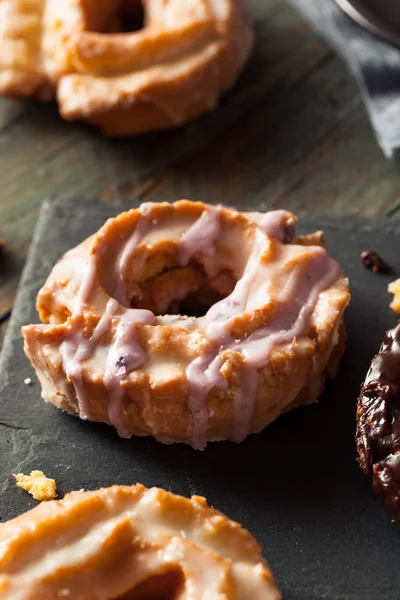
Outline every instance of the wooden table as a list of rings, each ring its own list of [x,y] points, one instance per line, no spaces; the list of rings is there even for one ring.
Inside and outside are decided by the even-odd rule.
[[[67,123],[60,119],[54,106],[0,99],[0,236],[7,239],[7,250],[0,259],[0,345],[33,232],[41,201],[45,198],[68,196],[95,197],[102,202],[112,202],[120,198],[155,201],[174,200],[183,197],[227,204],[251,197],[259,201],[263,208],[283,207],[294,210],[358,212],[373,215],[396,215],[400,207],[400,180],[398,165],[384,158],[375,141],[357,86],[344,67],[332,53],[282,0],[253,0],[257,41],[251,61],[234,90],[225,97],[219,109],[177,131],[127,140],[108,140],[84,125]]]

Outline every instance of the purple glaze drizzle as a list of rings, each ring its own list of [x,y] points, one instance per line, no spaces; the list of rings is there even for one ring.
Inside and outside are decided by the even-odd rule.
[[[74,307],[74,315],[82,312],[84,306],[88,301],[93,289],[94,282],[96,275],[97,264],[95,258],[92,254],[88,264],[87,272],[82,282],[78,293],[77,300]]]
[[[275,313],[269,324],[260,328],[243,340],[236,340],[228,333],[232,319],[245,310],[253,283],[258,273],[260,260],[268,247],[267,235],[285,243],[289,212],[273,210],[262,217],[256,235],[253,249],[241,278],[230,295],[210,308],[204,319],[204,333],[211,343],[211,349],[194,359],[186,368],[191,419],[188,432],[194,448],[203,449],[206,445],[208,421],[207,395],[212,388],[227,391],[229,381],[221,374],[222,352],[231,349],[241,353],[245,360],[241,386],[234,399],[234,421],[232,439],[239,442],[245,439],[251,428],[258,384],[258,370],[266,365],[274,347],[304,335],[321,292],[329,287],[340,275],[339,265],[329,257],[324,249],[317,247],[308,256],[308,261],[293,272],[278,298]],[[107,393],[109,418],[122,437],[130,436],[124,429],[121,411],[124,394],[124,383],[131,372],[145,364],[147,357],[137,337],[137,324],[154,325],[155,316],[151,311],[122,308],[120,304],[127,303],[125,283],[126,272],[132,253],[148,230],[152,207],[150,203],[141,207],[142,216],[120,255],[117,269],[118,281],[115,300],[111,298],[91,337],[87,340],[83,336],[79,316],[92,293],[97,270],[96,257],[92,256],[78,295],[75,309],[71,319],[69,336],[60,346],[64,368],[75,388],[81,418],[89,418],[89,404],[83,384],[81,363],[91,357],[99,340],[111,328],[113,318],[119,318],[113,343],[108,354],[103,381]],[[178,261],[181,266],[187,264],[194,253],[199,252],[209,255],[216,251],[214,243],[220,234],[220,208],[206,208],[201,215],[181,237],[178,246]]]
[[[228,320],[240,313],[244,310],[248,300],[251,286],[257,274],[259,267],[259,262],[262,255],[266,250],[268,246],[268,241],[260,231],[256,230],[256,237],[253,249],[245,268],[242,278],[236,284],[234,289],[230,295],[213,305],[209,310],[205,316],[206,327],[205,332],[208,338],[216,341],[221,344],[225,341],[227,334],[227,330]]]
[[[233,410],[234,418],[232,439],[238,443],[243,442],[249,433],[254,412],[255,403],[258,384],[258,373],[253,368],[249,368],[246,366],[243,371],[242,376],[242,386],[235,394]]]
[[[187,231],[180,237],[178,248],[178,263],[182,266],[187,265],[190,259],[195,252],[200,252],[207,256],[215,253],[214,241],[219,237],[221,227],[220,222],[220,212],[219,207],[211,207],[205,209],[201,215]]]
[[[290,230],[288,233],[288,225],[294,227],[294,223],[291,223],[292,219],[291,214],[284,210],[275,210],[265,213],[258,224],[259,228],[263,231],[263,233],[272,238],[275,238],[284,243],[291,241],[290,236]]]
[[[92,336],[88,339],[83,336],[80,320],[78,316],[91,293],[94,282],[96,271],[95,260],[93,256],[89,262],[87,274],[82,283],[74,311],[69,326],[69,335],[60,346],[60,352],[63,359],[63,364],[64,370],[67,376],[71,381],[75,389],[78,403],[79,414],[82,419],[86,419],[90,418],[89,402],[84,387],[82,380],[82,362],[90,358],[94,351],[95,345],[100,338],[107,330],[111,323],[112,315],[118,304],[115,300],[110,299],[107,305],[105,313],[102,316]]]
[[[117,289],[114,295],[122,305],[126,304],[128,300],[126,291],[125,280],[127,273],[127,269],[131,255],[147,232],[150,224],[150,217],[154,204],[149,202],[141,205],[139,210],[142,215],[129,239],[125,245],[120,257],[117,271],[119,279]]]
[[[117,430],[121,437],[130,437],[131,434],[124,430],[121,407],[125,391],[123,385],[126,379],[132,371],[142,366],[147,360],[146,354],[139,341],[137,335],[137,324],[141,322],[142,324],[152,325],[155,317],[150,311],[136,309],[132,309],[124,314],[117,326],[114,343],[109,352],[107,357],[106,370],[103,379],[104,384],[108,394],[108,411],[110,422]]]
[[[72,324],[70,333],[70,337],[65,340],[60,346],[60,351],[63,361],[63,365],[65,373],[72,383],[74,387],[78,402],[79,416],[85,420],[90,417],[89,404],[85,392],[82,380],[82,367],[79,361],[83,360],[82,355],[83,354],[82,349],[78,340],[79,330],[74,331]]]
[[[210,309],[211,317],[207,313],[206,318],[207,324],[206,331],[213,332],[214,351],[205,356],[197,358],[188,365],[186,372],[190,395],[189,406],[194,418],[188,432],[191,436],[193,447],[197,449],[205,449],[207,434],[207,395],[214,386],[222,390],[227,383],[220,371],[222,360],[221,355],[225,350],[230,349],[240,352],[244,357],[246,362],[243,375],[243,386],[235,401],[236,413],[232,440],[239,442],[244,440],[250,430],[257,390],[258,370],[267,364],[272,350],[277,345],[292,340],[305,334],[310,317],[318,301],[319,294],[330,286],[340,275],[339,265],[329,257],[324,249],[315,246],[306,266],[293,272],[278,299],[278,305],[271,323],[257,330],[244,340],[237,341],[229,335],[228,328],[230,323],[229,314],[225,311],[226,299],[222,300],[224,307],[221,312],[217,304]],[[248,292],[254,278],[249,277],[247,281]],[[248,262],[257,262],[253,252]],[[234,305],[234,311],[241,312],[240,306]],[[221,316],[226,318],[224,326]],[[230,296],[235,296],[236,288]],[[252,267],[249,271],[255,274]]]
[[[69,327],[69,334],[67,338],[60,346],[60,351],[63,361],[64,371],[74,386],[78,404],[79,414],[82,419],[90,419],[90,412],[89,403],[82,379],[82,362],[91,358],[100,339],[111,327],[113,318],[117,316],[122,307],[114,297],[109,299],[106,308],[90,338],[84,338],[79,316],[92,293],[97,271],[97,263],[96,256],[92,255],[89,262],[87,272],[81,284],[77,300]],[[137,323],[153,324],[155,317],[151,311],[136,309],[129,309],[122,313],[117,329],[114,343],[109,353],[115,360],[115,354],[125,354],[129,359],[129,369],[123,377],[121,372],[117,373],[111,364],[107,361],[106,371],[103,378],[103,382],[108,393],[108,405],[110,421],[123,436],[122,424],[120,412],[123,390],[122,386],[125,376],[140,365],[144,353],[136,337],[136,327]],[[126,271],[130,256],[147,231],[152,204],[148,203],[141,206],[140,211],[142,215],[134,231],[125,246],[118,263],[119,282],[117,288],[117,296],[126,300],[126,292],[123,277]],[[127,327],[132,336],[129,344],[126,331]]]

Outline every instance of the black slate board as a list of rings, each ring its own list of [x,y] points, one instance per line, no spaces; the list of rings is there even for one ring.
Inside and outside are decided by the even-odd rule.
[[[109,426],[86,423],[62,413],[40,400],[40,389],[22,349],[20,324],[38,321],[34,305],[35,296],[57,259],[68,249],[99,228],[105,220],[128,205],[103,205],[85,200],[72,200],[44,204],[0,360],[0,516],[2,521],[17,515],[35,504],[28,494],[16,488],[11,473],[39,469],[57,480],[60,496],[75,489],[141,482],[148,486],[157,485],[184,495],[198,494],[206,496],[210,503],[250,529],[261,543],[286,600],[373,600],[400,600],[400,532],[356,464],[353,438],[355,409],[359,386],[372,356],[379,346],[385,330],[395,324],[396,318],[389,308],[386,288],[390,277],[374,274],[362,267],[359,258],[360,251],[372,246],[395,264],[397,277],[400,272],[400,222],[355,217],[309,214],[302,217],[300,230],[308,232],[323,227],[331,253],[340,261],[351,281],[352,301],[347,313],[348,346],[338,379],[328,387],[319,404],[299,409],[281,418],[261,434],[250,436],[241,446],[229,442],[210,444],[204,453],[182,445],[165,446],[146,438],[121,440]],[[23,385],[26,377],[32,377],[32,385]],[[257,208],[246,201],[246,210]]]

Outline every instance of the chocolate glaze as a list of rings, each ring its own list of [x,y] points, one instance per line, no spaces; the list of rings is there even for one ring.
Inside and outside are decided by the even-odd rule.
[[[400,321],[395,328],[387,332],[379,352],[373,360],[362,387],[358,402],[356,440],[360,466],[366,474],[372,475],[374,488],[392,510],[400,524]]]
[[[392,266],[383,259],[375,250],[370,249],[363,252],[360,257],[363,265],[374,272],[379,273],[392,273]]]

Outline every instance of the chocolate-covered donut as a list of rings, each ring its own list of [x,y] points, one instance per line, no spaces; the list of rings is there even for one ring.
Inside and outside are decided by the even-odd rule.
[[[377,492],[394,513],[396,520],[400,523],[400,321],[395,328],[387,332],[379,352],[374,358],[362,387],[358,402],[356,439],[360,466],[367,475],[372,475],[373,485]]]

